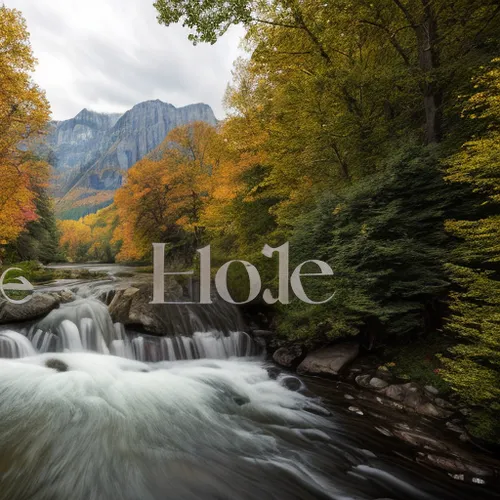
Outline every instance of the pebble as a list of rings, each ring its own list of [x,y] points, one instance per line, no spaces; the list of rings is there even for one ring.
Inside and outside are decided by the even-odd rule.
[[[359,415],[364,415],[364,414],[359,408],[354,406],[351,406],[347,409],[350,411],[355,413]]]

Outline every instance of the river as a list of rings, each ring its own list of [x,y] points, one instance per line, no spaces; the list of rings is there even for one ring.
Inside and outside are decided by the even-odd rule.
[[[116,278],[91,282],[58,282],[38,290],[45,291],[72,287],[80,297],[51,312],[46,318],[28,324],[3,327],[0,336],[0,500],[223,500],[301,500],[316,499],[355,500],[436,500],[500,498],[495,492],[495,483],[475,476],[470,482],[416,460],[419,451],[385,431],[383,410],[371,411],[369,399],[365,407],[353,406],[345,396],[355,389],[330,381],[303,379],[275,368],[246,333],[232,329],[230,324],[226,332],[199,328],[199,318],[192,321],[197,330],[190,335],[175,335],[159,338],[128,330],[112,321],[106,306],[95,297],[117,284],[116,275],[135,274],[132,268],[100,266]],[[394,426],[410,433],[409,419],[403,419]]]

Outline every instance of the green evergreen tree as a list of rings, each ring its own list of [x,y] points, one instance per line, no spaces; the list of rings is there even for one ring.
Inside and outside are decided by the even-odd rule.
[[[45,189],[39,189],[35,203],[37,219],[27,225],[27,228],[9,248],[7,252],[10,261],[25,261],[34,260],[46,263],[62,260],[59,252],[58,245],[59,235],[54,210],[53,202]]]
[[[363,333],[368,346],[388,336],[405,336],[406,341],[435,329],[439,321],[440,301],[445,297],[448,285],[444,263],[449,239],[444,231],[445,214],[454,201],[453,190],[444,182],[438,161],[432,151],[411,148],[394,159],[383,172],[369,177],[353,186],[341,195],[324,197],[311,214],[303,218],[291,241],[294,264],[312,258],[324,260],[330,264],[335,274],[332,285],[336,293],[331,302],[313,308],[301,303],[283,312],[281,328],[288,336],[325,340]],[[316,296],[327,296],[325,286],[311,283],[312,291]]]

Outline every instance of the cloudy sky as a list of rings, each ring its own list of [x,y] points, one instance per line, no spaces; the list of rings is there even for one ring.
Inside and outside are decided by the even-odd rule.
[[[217,117],[222,119],[224,112],[221,101],[227,84],[231,78],[232,62],[243,52],[238,48],[243,29],[235,27],[213,46],[202,44],[195,47],[187,39],[187,31],[180,26],[164,27],[157,23],[153,0],[4,0],[5,6],[21,10],[27,21],[33,49],[39,63],[34,78],[46,92],[52,107],[53,118],[58,120],[71,118],[84,108],[105,112],[122,112],[143,100],[158,99],[180,106],[196,102],[204,102],[212,106]]]

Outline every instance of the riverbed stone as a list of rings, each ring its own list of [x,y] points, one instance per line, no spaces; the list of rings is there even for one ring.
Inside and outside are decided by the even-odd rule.
[[[435,387],[431,385],[426,385],[424,388],[424,389],[428,394],[432,396],[436,396],[439,394],[439,390]]]
[[[359,375],[355,378],[355,382],[361,387],[366,388],[370,388],[371,375],[367,374],[363,374],[365,375]]]
[[[372,377],[369,383],[371,387],[378,390],[386,388],[389,384],[386,381],[376,377]]]
[[[42,317],[46,315],[51,311],[59,306],[60,298],[55,295],[47,293],[35,293],[31,299],[31,300],[23,304],[15,304],[4,300],[0,300],[0,324],[4,324],[16,322],[24,322]]]
[[[359,344],[355,343],[343,343],[310,352],[298,367],[297,372],[301,374],[310,374],[336,376],[352,362],[358,356],[359,350]]]
[[[385,391],[385,395],[389,398],[400,402],[404,401],[406,393],[405,389],[402,384],[395,384],[388,386]]]
[[[281,366],[294,369],[299,365],[304,358],[306,354],[303,346],[299,345],[294,345],[286,347],[282,347],[276,350],[273,354],[273,360]]]
[[[416,407],[417,413],[427,416],[438,418],[444,418],[449,415],[442,409],[436,406],[430,402],[424,402]]]
[[[446,422],[446,426],[450,431],[455,432],[460,434],[466,431],[460,426],[452,422]]]
[[[428,463],[434,465],[451,473],[467,473],[482,477],[488,477],[494,474],[490,468],[481,466],[478,465],[459,458],[448,456],[442,456],[434,454],[426,454],[424,460]]]
[[[434,403],[441,408],[446,409],[450,409],[450,410],[455,408],[454,405],[445,400],[441,398],[435,398]]]
[[[302,387],[302,383],[301,382],[297,377],[289,376],[288,377],[284,377],[280,382],[285,387],[289,390],[295,392],[299,391]]]
[[[75,293],[70,290],[66,289],[64,289],[58,293],[59,298],[61,303],[68,303],[72,302],[77,299]]]

